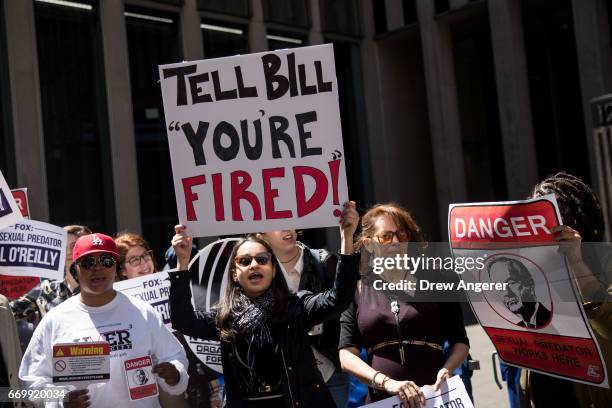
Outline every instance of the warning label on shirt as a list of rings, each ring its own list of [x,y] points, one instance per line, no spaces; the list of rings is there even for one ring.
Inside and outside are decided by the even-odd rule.
[[[107,382],[110,378],[110,346],[108,342],[82,342],[80,343],[67,343],[57,344],[53,346],[53,383],[94,383]]]

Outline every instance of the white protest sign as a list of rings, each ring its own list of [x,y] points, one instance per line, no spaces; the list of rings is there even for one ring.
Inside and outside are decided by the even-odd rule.
[[[26,219],[30,219],[29,200],[28,202],[27,188],[20,188],[11,190],[12,195],[22,215]]]
[[[53,383],[58,384],[83,384],[108,382],[110,378],[110,346],[108,342],[82,342],[78,343],[63,343],[53,345]]]
[[[474,408],[472,402],[468,395],[460,376],[453,376],[440,386],[440,390],[435,391],[432,386],[427,386],[421,387],[426,399],[426,405],[422,408]],[[408,405],[403,403],[398,396],[394,396],[380,401],[362,406],[362,408],[408,408]]]
[[[38,276],[51,279],[62,280],[64,276],[64,269],[67,235],[66,230],[57,226],[33,220],[24,220],[0,231],[0,274],[19,276]]]
[[[580,303],[570,269],[557,243],[553,239],[552,228],[562,223],[554,194],[530,200],[505,202],[454,204],[449,207],[449,238],[454,258],[482,257],[486,259],[482,267],[467,268],[461,277],[467,284],[503,284],[503,289],[492,291],[466,291],[475,314],[504,362],[552,376],[608,388],[607,369],[600,350]]]
[[[23,219],[22,213],[14,199],[10,189],[7,184],[1,172],[0,173],[0,230],[5,228]]]
[[[343,204],[348,198],[333,49],[331,44],[159,66],[161,84],[179,219],[194,236],[208,236],[287,229],[337,226]]]
[[[151,356],[144,356],[142,357],[136,358],[124,361],[124,369],[126,377],[126,382],[128,387],[130,399],[134,401],[159,395],[158,394],[158,388],[156,378],[152,371],[153,367],[153,361]]]
[[[210,311],[215,304],[220,300],[225,289],[226,276],[228,272],[231,252],[239,239],[235,238],[228,238],[213,242],[200,250],[190,263],[190,270],[195,269],[197,273],[196,282],[192,282],[192,301],[195,310]],[[216,341],[203,340],[186,336],[187,343],[200,361],[216,372],[222,373],[221,354],[220,342]]]
[[[169,328],[171,328],[169,309],[169,303],[170,283],[168,279],[168,273],[165,271],[113,283],[114,289],[127,295],[136,297],[150,304],[160,315],[165,325]]]

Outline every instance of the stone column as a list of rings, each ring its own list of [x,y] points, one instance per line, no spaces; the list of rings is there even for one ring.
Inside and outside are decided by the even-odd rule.
[[[524,198],[538,180],[537,161],[532,119],[526,58],[522,26],[520,1],[512,0],[497,0],[488,2],[489,15],[498,99],[498,103],[508,192],[509,198],[515,199]]]
[[[117,230],[141,231],[141,224],[137,166],[137,158],[135,142],[127,38],[123,0],[105,0],[100,2],[100,20],[102,36],[108,117],[108,128],[110,140],[110,149],[112,164],[114,198]]]
[[[1,3],[5,9],[6,40],[10,86],[12,119],[15,153],[15,161],[17,185],[9,187],[27,187],[28,191],[31,216],[35,220],[49,221],[49,208],[46,172],[44,140],[36,39],[34,8],[32,0],[21,0],[19,1],[5,1]]]
[[[201,21],[197,8],[197,4],[196,0],[184,0],[184,5],[180,14],[180,30],[182,39],[183,55],[183,60],[199,60],[204,58],[203,41],[202,31],[200,27]]]
[[[250,0],[250,3],[252,15],[249,25],[248,30],[250,52],[252,53],[266,51],[268,50],[268,42],[266,37],[267,31],[263,19],[263,5],[261,1],[257,0]]]
[[[430,0],[417,0],[417,12],[421,35],[428,104],[429,117],[438,204],[438,212],[441,236],[447,236],[446,220],[448,213],[448,207],[450,203],[461,202],[466,199],[465,170],[464,166],[459,114],[451,35],[447,22],[435,20],[434,2]]]
[[[309,33],[308,40],[308,44],[313,45],[320,44],[324,44],[324,37],[322,31],[322,22],[320,6],[319,0],[308,0],[310,7],[310,16],[312,24]]]

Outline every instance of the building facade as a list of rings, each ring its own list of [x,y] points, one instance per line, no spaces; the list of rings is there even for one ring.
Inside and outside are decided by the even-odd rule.
[[[611,92],[609,17],[612,0],[58,0],[0,0],[0,168],[12,187],[28,187],[32,217],[59,225],[81,223],[106,232],[128,230],[142,233],[158,251],[166,247],[177,215],[157,68],[160,64],[333,42],[340,97],[340,107],[350,195],[363,208],[380,201],[396,201],[411,209],[430,240],[444,239],[448,203],[525,198],[537,180],[561,168],[579,175],[594,185],[597,181],[591,130],[590,99]],[[334,246],[336,232],[304,232],[312,244]]]

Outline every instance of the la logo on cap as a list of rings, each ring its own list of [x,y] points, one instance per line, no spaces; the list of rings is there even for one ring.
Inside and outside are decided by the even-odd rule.
[[[92,241],[92,245],[103,245],[103,241],[96,235],[94,233]]]

